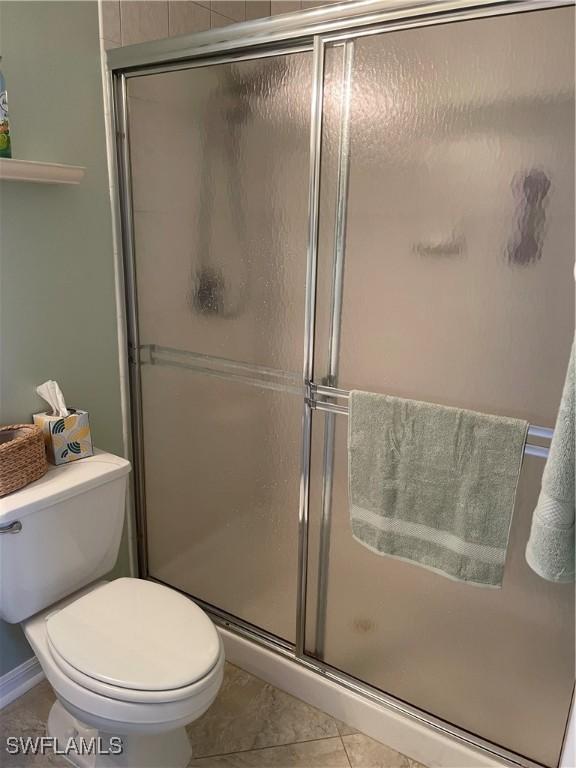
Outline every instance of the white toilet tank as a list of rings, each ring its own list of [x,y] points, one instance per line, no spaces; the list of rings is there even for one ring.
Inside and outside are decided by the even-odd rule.
[[[126,487],[130,464],[127,460],[108,453],[96,452],[94,456],[56,467],[51,466],[45,476],[20,490],[0,499],[0,618],[11,623],[20,622],[109,572],[116,562],[124,521]]]

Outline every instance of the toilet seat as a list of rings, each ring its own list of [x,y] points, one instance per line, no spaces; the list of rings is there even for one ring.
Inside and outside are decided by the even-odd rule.
[[[105,586],[105,581],[92,585],[38,614],[23,623],[23,629],[49,681],[66,710],[82,722],[107,733],[134,734],[159,734],[182,727],[201,716],[214,699],[221,685],[224,666],[224,649],[215,629],[218,645],[218,653],[216,663],[205,676],[188,685],[176,689],[161,691],[132,690],[111,685],[87,676],[70,666],[50,644],[48,636],[47,625],[51,618],[86,595]],[[160,588],[170,591],[168,587]]]
[[[219,636],[213,624],[203,611],[190,600],[172,589],[150,581],[128,578],[122,578],[101,585],[52,613],[46,620],[47,643],[55,662],[67,675],[88,689],[116,699],[135,701],[164,701],[185,698],[190,687],[207,676],[217,663],[221,650]]]
[[[203,680],[208,680],[218,663],[219,659],[203,678],[181,688],[156,691],[133,689],[112,685],[95,679],[78,671],[65,660],[51,644],[50,639],[46,637],[47,645],[51,658],[62,673],[68,678],[86,690],[121,702],[130,702],[138,704],[175,702],[187,699],[202,685]]]

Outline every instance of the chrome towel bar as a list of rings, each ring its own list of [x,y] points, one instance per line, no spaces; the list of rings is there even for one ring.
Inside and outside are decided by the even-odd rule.
[[[130,361],[133,365],[152,364],[185,369],[227,380],[238,381],[248,385],[285,392],[297,395],[305,395],[306,389],[302,383],[301,374],[248,363],[241,363],[234,360],[151,344],[138,347],[130,347]],[[342,399],[347,400],[350,394],[348,390],[312,383],[309,386],[310,397],[306,399],[310,407],[315,410],[344,415],[348,415],[348,405],[328,401],[320,398]],[[528,437],[551,441],[554,429],[531,424],[528,429]],[[548,447],[526,442],[524,454],[547,459],[549,451]],[[0,528],[0,533],[7,532]]]
[[[348,406],[316,399],[318,397],[341,399],[348,400],[350,393],[348,390],[339,389],[323,385],[311,384],[311,390],[313,397],[309,399],[309,403],[310,407],[316,410],[347,415],[349,411]],[[527,436],[533,438],[538,438],[550,441],[553,435],[553,429],[536,425],[529,425]],[[525,455],[535,456],[541,458],[548,458],[549,448],[547,447],[526,442],[524,449]]]

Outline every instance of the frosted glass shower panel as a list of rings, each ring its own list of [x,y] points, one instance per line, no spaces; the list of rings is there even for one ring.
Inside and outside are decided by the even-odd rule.
[[[562,8],[354,37],[349,96],[348,147],[342,126],[347,90],[331,86],[342,70],[342,57],[329,49],[326,62],[322,161],[330,167],[324,178],[336,178],[338,162],[350,156],[342,269],[335,269],[337,246],[325,238],[320,244],[316,349],[316,383],[383,393],[525,419],[532,424],[553,428],[574,332],[574,179],[574,9]],[[525,456],[513,518],[502,589],[488,589],[455,582],[417,566],[373,553],[352,539],[349,515],[346,414],[314,414],[311,480],[307,649],[328,664],[493,743],[550,767],[557,764],[574,684],[574,587],[546,583],[527,567],[524,554],[544,461]],[[328,228],[336,219],[337,201],[325,190],[320,200],[320,219]],[[343,273],[341,306],[333,281]]]
[[[302,374],[307,247],[307,198],[312,54],[302,52],[198,66],[128,78],[130,148],[133,195],[135,290],[137,299],[144,466],[144,485],[148,574],[289,643],[295,640],[298,516],[303,385]]]
[[[140,342],[282,369],[301,370],[304,307],[311,70],[311,53],[303,53],[219,64],[133,78],[128,81],[130,142],[136,249]]]
[[[543,468],[543,460],[533,457],[524,458],[512,524],[502,589],[494,589],[457,582],[412,563],[378,555],[352,539],[348,494],[347,449],[347,417],[335,416],[335,441],[326,592],[310,602],[307,648],[329,664],[400,699],[476,735],[547,766],[556,766],[574,685],[574,586],[548,583],[532,572],[526,563],[524,553]],[[312,463],[310,553],[312,563],[310,592],[316,591],[321,530],[323,443],[327,413],[316,415]],[[317,647],[317,616],[324,624],[322,647]]]
[[[171,367],[142,366],[142,391],[145,408],[145,467],[149,573],[162,581],[288,641],[294,641],[297,570],[297,537],[300,460],[301,399],[284,393],[202,375]]]

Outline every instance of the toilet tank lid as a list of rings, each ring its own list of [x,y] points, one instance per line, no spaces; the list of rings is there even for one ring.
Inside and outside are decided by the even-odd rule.
[[[116,455],[96,450],[93,456],[58,466],[50,466],[45,475],[31,484],[0,499],[0,524],[5,524],[38,510],[52,505],[97,486],[104,484],[129,473],[130,469],[130,462]]]

